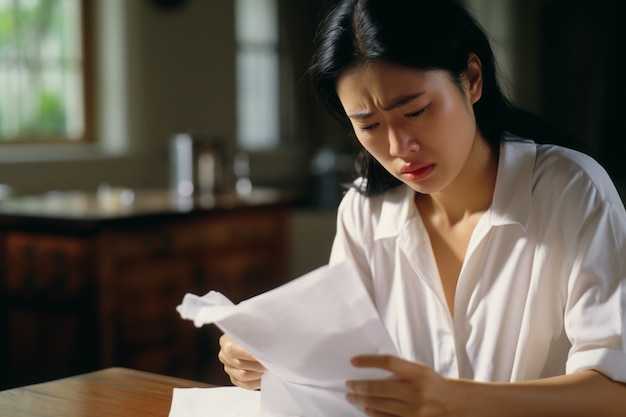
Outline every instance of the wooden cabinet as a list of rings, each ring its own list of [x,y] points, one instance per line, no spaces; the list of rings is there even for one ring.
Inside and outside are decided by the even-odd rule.
[[[121,366],[218,383],[227,382],[216,359],[219,331],[211,326],[198,329],[190,321],[182,320],[175,309],[187,292],[202,294],[212,289],[221,291],[236,303],[286,282],[288,278],[287,206],[274,199],[266,201],[230,203],[225,207],[216,204],[209,209],[188,207],[182,212],[166,209],[157,212],[136,211],[98,217],[91,214],[84,217],[19,213],[18,206],[0,207],[0,292],[1,372],[0,386],[16,386],[110,366]]]

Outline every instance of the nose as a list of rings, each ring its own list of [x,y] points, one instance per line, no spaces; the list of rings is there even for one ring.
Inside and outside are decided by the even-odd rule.
[[[419,151],[421,147],[416,137],[411,131],[400,126],[390,126],[388,130],[389,152],[391,156],[403,157],[411,153]]]

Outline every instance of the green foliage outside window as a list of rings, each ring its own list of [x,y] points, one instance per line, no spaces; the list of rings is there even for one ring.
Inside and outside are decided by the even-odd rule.
[[[0,0],[0,142],[12,142],[58,140],[82,140],[85,127],[84,117],[83,70],[81,16],[81,0]]]

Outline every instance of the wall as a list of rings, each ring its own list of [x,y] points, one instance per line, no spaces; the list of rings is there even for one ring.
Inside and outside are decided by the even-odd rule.
[[[291,277],[298,277],[318,267],[328,263],[330,253],[336,225],[336,212],[332,210],[294,210],[290,219],[292,250],[290,256],[290,269]]]
[[[118,45],[93,44],[104,70],[97,75],[100,82],[96,96],[100,99],[112,95],[115,87],[105,82],[118,75],[117,85],[123,88],[121,99],[111,98],[119,117],[102,118],[107,124],[99,127],[97,140],[102,144],[48,147],[16,146],[3,147],[0,156],[0,183],[10,184],[18,194],[38,193],[53,189],[95,189],[101,181],[132,187],[157,187],[168,183],[168,139],[175,132],[198,129],[217,133],[231,141],[235,134],[235,104],[233,10],[232,1],[189,1],[181,9],[166,12],[154,7],[150,1],[105,0],[98,3],[109,11],[108,21],[98,21],[98,28],[118,39]],[[121,53],[116,64],[110,66],[109,59]],[[102,111],[108,104],[99,99],[98,110]],[[100,6],[95,13],[104,12]]]
[[[99,145],[56,147],[3,146],[0,150],[0,183],[12,185],[18,194],[32,194],[54,189],[95,189],[100,182],[133,187],[159,187],[168,183],[168,139],[175,132],[196,129],[216,133],[224,138],[229,157],[236,151],[234,21],[233,1],[188,0],[180,9],[165,11],[155,7],[152,0],[97,0],[96,15],[100,42],[92,46],[100,59],[97,98],[102,121],[95,139]],[[619,63],[611,48],[626,44],[621,17],[626,18],[626,3],[604,1],[594,4],[578,2],[570,5],[566,0],[464,0],[491,35],[506,87],[513,99],[523,107],[549,116],[571,131],[587,135],[586,143],[622,177],[626,176],[618,157],[625,142],[619,140],[619,105],[625,90],[618,69],[624,67],[624,53]],[[348,143],[347,134],[313,101],[303,75],[310,55],[315,24],[330,0],[301,1],[298,8],[289,0],[280,0],[283,29],[289,30],[287,46],[294,55],[292,79],[299,109],[291,146],[276,153],[253,154],[254,175],[261,183],[300,184],[307,174],[310,155],[321,146]],[[585,47],[585,56],[601,60],[578,59],[578,47]],[[612,81],[603,77],[611,64],[614,68]],[[580,81],[586,73],[596,74],[593,80]],[[610,105],[597,102],[604,97],[613,97]],[[608,124],[613,130],[599,131]]]
[[[626,2],[606,0],[590,2],[563,0],[464,0],[490,34],[509,97],[518,105],[540,115],[563,134],[562,144],[582,150],[597,159],[611,175],[622,195],[626,199],[626,166],[621,159],[626,151],[626,143],[623,139],[623,115],[626,111],[626,102],[622,99],[626,93],[626,82],[623,75],[626,70],[626,29],[623,24],[626,19]]]
[[[510,99],[522,107],[535,112],[539,112],[541,107],[539,77],[540,68],[538,64],[538,58],[541,45],[540,33],[538,29],[539,11],[539,0],[465,0],[465,4],[479,22],[489,34],[492,47],[498,65],[500,80]]]

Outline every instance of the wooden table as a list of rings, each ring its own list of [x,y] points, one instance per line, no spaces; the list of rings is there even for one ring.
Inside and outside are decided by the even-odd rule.
[[[7,417],[150,417],[168,416],[171,404],[173,388],[212,387],[209,384],[123,368],[109,368],[103,370],[38,384],[0,391],[0,416]]]

